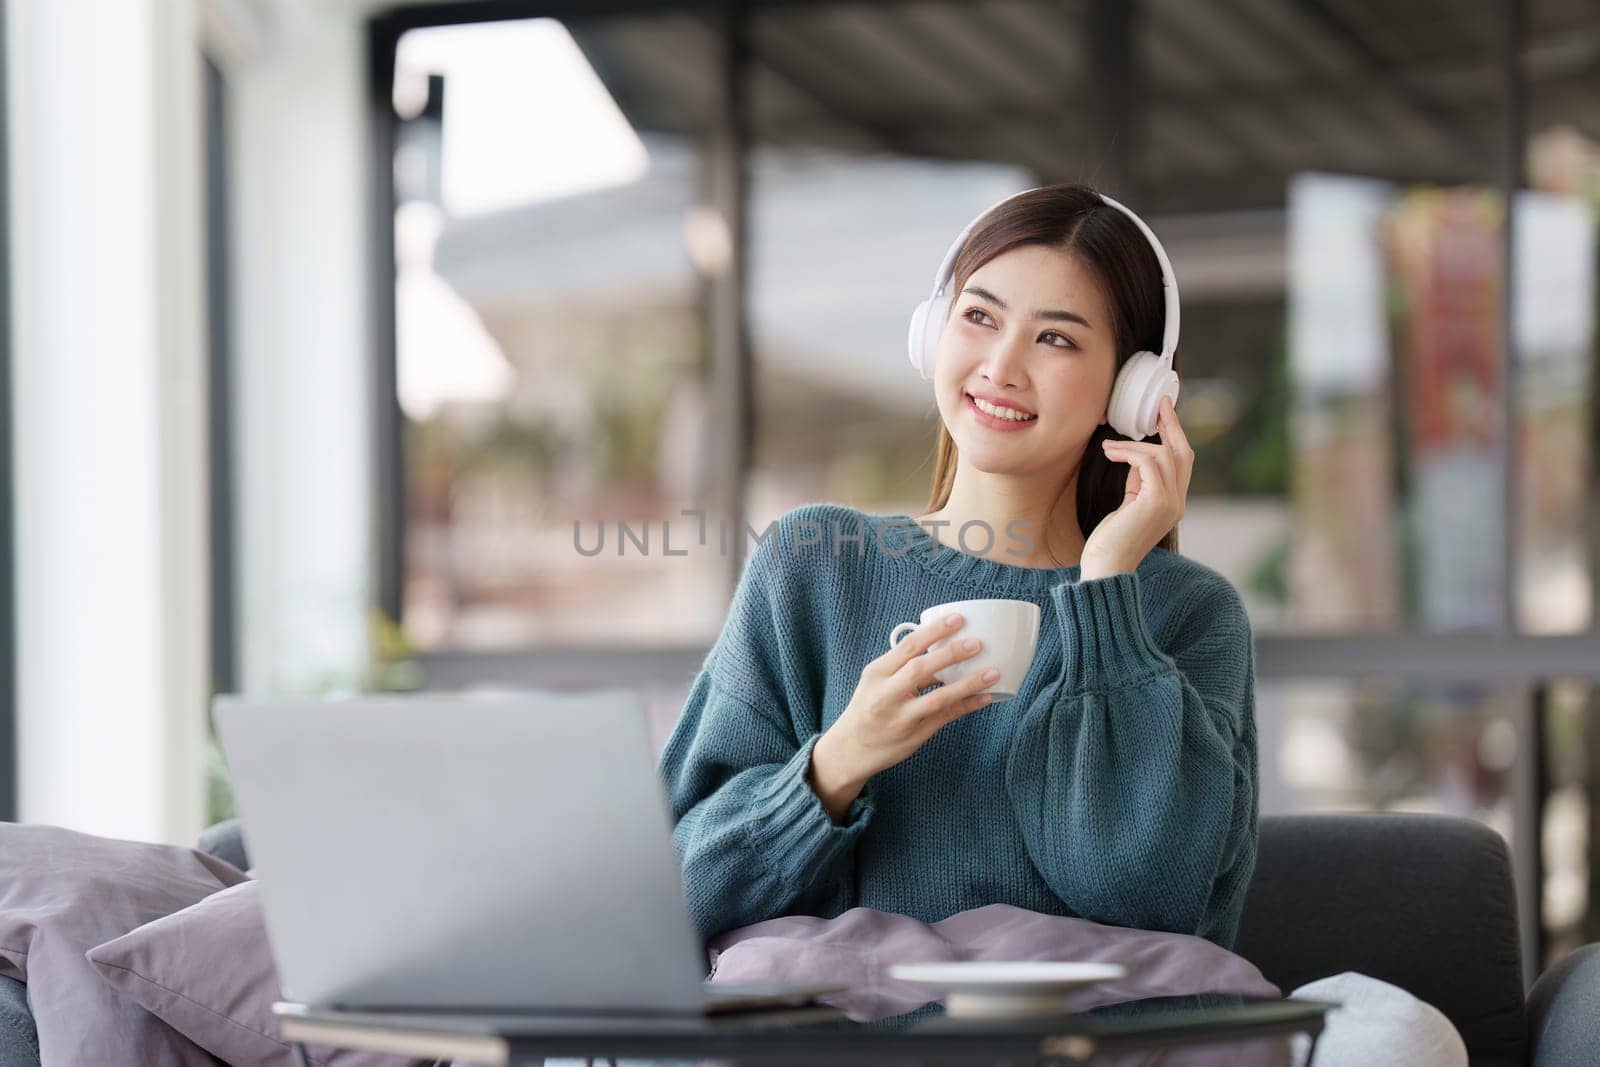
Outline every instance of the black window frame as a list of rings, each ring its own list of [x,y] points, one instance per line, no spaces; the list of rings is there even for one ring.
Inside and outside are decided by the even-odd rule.
[[[236,518],[234,416],[232,253],[227,76],[220,62],[208,52],[202,51],[203,133],[207,343],[207,457],[209,572],[210,694],[234,692],[238,687]]]

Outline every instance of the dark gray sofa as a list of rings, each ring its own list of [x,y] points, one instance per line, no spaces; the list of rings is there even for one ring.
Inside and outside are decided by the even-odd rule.
[[[1500,836],[1482,824],[1461,818],[1393,813],[1265,817],[1261,822],[1257,871],[1246,903],[1237,949],[1285,992],[1316,978],[1351,970],[1397,984],[1442,1010],[1460,1030],[1475,1064],[1505,1067],[1589,1067],[1600,1062],[1600,944],[1589,945],[1551,966],[1525,998],[1520,970],[1519,937],[1508,850]],[[22,985],[0,978],[0,1067],[39,1067],[38,1049]],[[199,846],[245,870],[249,864],[237,822],[229,821],[203,833]]]
[[[1462,1034],[1474,1065],[1553,1067],[1600,1064],[1600,944],[1586,946],[1546,972],[1524,998],[1516,904],[1509,853],[1504,840],[1488,826],[1463,818],[1401,813],[1273,816],[1261,820],[1257,869],[1246,902],[1236,949],[1285,992],[1320,977],[1352,970],[1398,985],[1444,1012]]]

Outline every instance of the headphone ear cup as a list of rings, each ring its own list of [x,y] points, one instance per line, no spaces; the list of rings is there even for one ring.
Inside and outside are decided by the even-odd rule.
[[[908,333],[908,350],[910,362],[923,378],[927,378],[928,374],[924,366],[924,337],[930,301],[925,299],[917,305],[911,315]]]
[[[1150,388],[1162,370],[1162,358],[1152,352],[1134,352],[1117,375],[1117,385],[1110,387],[1110,402],[1107,418],[1111,429],[1138,442],[1155,433],[1155,416],[1147,410],[1146,400],[1150,393]],[[1157,407],[1161,403],[1157,395]]]
[[[949,296],[934,296],[919,304],[913,313],[908,340],[911,361],[924,379],[931,379],[933,375],[938,341],[950,301]]]
[[[1176,401],[1178,383],[1176,374],[1164,365],[1160,357],[1153,352],[1143,351],[1134,354],[1126,361],[1113,387],[1108,408],[1108,423],[1118,432],[1134,440],[1141,440],[1157,432],[1160,397],[1169,392]]]

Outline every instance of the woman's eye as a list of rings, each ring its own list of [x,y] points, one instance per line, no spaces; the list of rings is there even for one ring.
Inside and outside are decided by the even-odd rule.
[[[1078,346],[1067,337],[1055,331],[1046,331],[1038,339],[1056,347],[1063,347],[1076,350]],[[992,325],[993,321],[989,314],[979,307],[971,307],[962,312],[962,318],[977,325]]]

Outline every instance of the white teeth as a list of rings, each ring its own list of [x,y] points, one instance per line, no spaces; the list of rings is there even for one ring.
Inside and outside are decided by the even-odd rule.
[[[973,396],[973,402],[977,408],[990,416],[1015,421],[1030,421],[1037,416],[1025,414],[1011,408],[995,406],[980,398]]]

